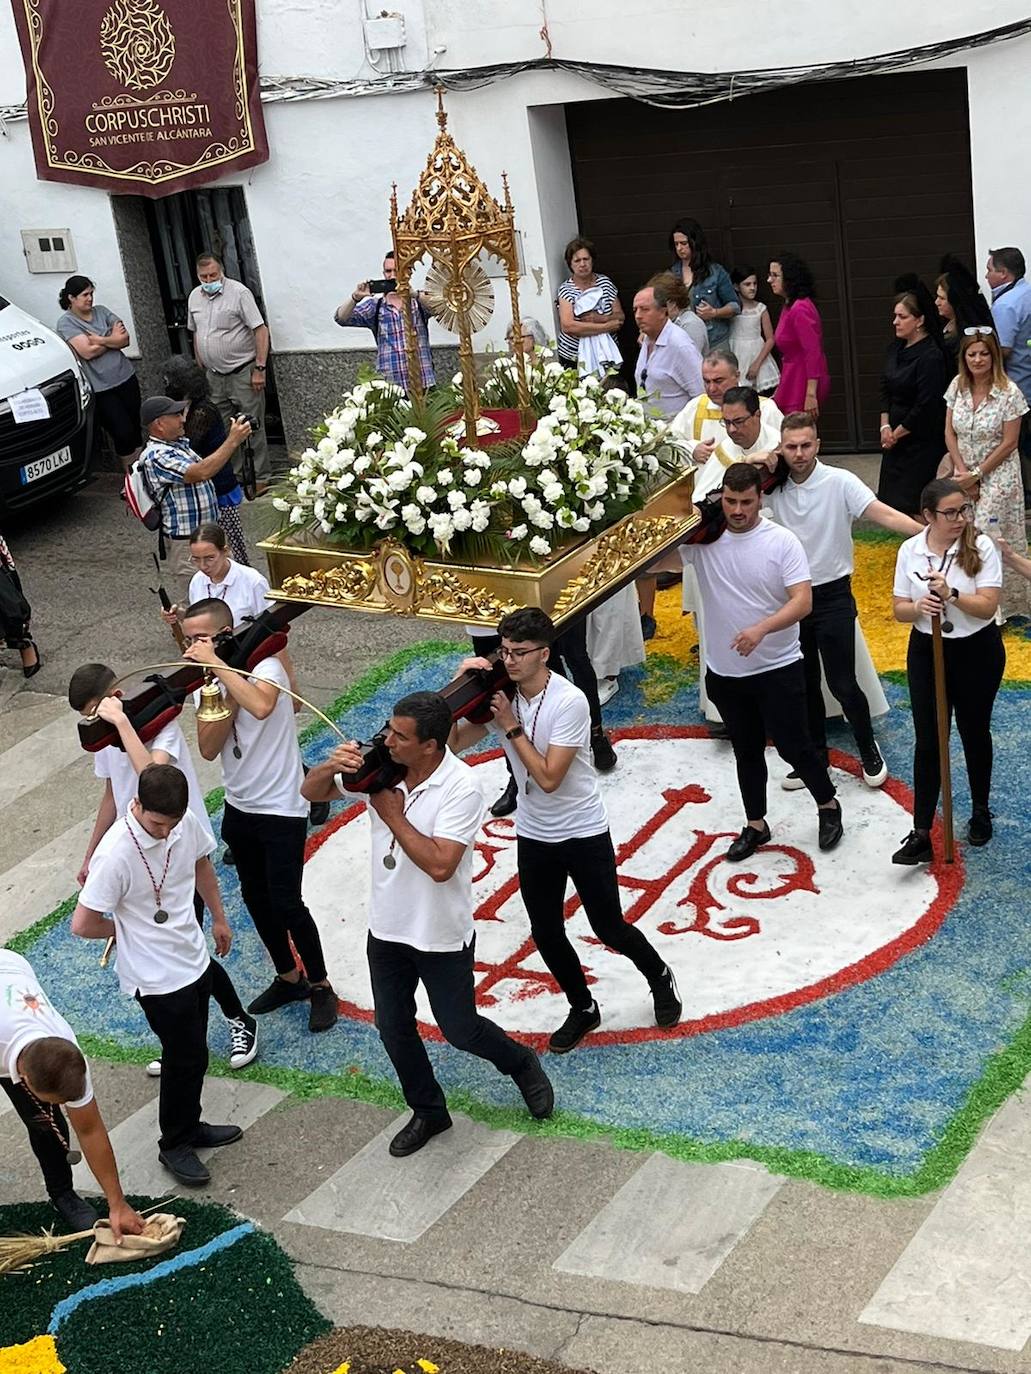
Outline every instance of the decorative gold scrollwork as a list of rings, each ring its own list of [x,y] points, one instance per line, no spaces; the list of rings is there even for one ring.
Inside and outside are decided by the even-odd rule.
[[[283,592],[289,597],[311,600],[315,599],[342,604],[366,601],[376,584],[376,566],[365,559],[327,569],[314,569],[308,577],[297,573],[283,580]]]
[[[583,601],[613,583],[633,567],[640,564],[649,554],[660,549],[674,537],[679,529],[688,530],[692,522],[677,516],[649,516],[641,514],[629,517],[599,539],[595,551],[578,576],[570,581],[559,596],[551,613],[554,619],[566,615]]]
[[[458,617],[465,621],[476,622],[481,621],[495,627],[502,617],[518,608],[513,602],[504,601],[484,588],[467,584],[451,572],[437,570],[429,571],[420,566],[415,594],[415,610]]]

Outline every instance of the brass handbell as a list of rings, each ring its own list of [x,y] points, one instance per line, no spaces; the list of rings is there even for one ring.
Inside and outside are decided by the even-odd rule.
[[[200,690],[200,699],[195,716],[198,722],[212,723],[220,723],[232,718],[233,712],[225,702],[219,684],[209,672]]]

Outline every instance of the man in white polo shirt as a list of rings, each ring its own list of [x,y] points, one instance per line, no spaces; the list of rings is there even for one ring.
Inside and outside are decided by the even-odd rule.
[[[233,628],[232,610],[220,599],[208,598],[188,607],[182,622],[188,644],[183,656],[208,667],[223,688],[232,715],[223,722],[198,721],[198,744],[204,759],[221,758],[225,795],[222,838],[234,854],[243,900],[275,967],[275,976],[268,988],[249,1004],[248,1011],[259,1016],[298,1001],[309,1001],[308,1029],[314,1033],[330,1029],[338,1019],[338,1001],[329,981],[319,932],[301,894],[308,807],[301,793],[303,772],[286,669],[276,656],[258,662],[248,676],[227,670],[216,652],[217,636]],[[304,966],[304,974],[297,967],[294,950]]]
[[[843,834],[841,809],[826,767],[809,738],[798,621],[812,609],[808,562],[799,540],[791,532],[760,516],[761,484],[759,468],[743,461],[728,468],[723,481],[724,532],[711,543],[681,545],[683,563],[693,565],[707,626],[704,667],[708,695],[721,713],[733,745],[746,824],[725,855],[732,862],[746,859],[771,838],[766,819],[766,742],[769,737],[784,760],[799,774],[818,806],[818,840],[821,851],[835,847]]]
[[[880,788],[888,774],[874,735],[869,701],[856,677],[857,610],[850,583],[855,559],[851,527],[856,519],[863,518],[906,537],[922,532],[923,525],[876,499],[874,492],[854,474],[844,469],[827,467],[818,461],[820,445],[816,422],[806,411],[788,415],[782,423],[780,450],[789,469],[789,478],[781,487],[764,495],[764,506],[775,521],[797,535],[806,553],[812,582],[812,611],[798,623],[805,671],[809,733],[823,760],[827,758],[826,719],[821,681],[821,663],[830,693],[839,703],[855,737],[866,785]],[[805,786],[795,771],[781,783],[788,791]]]
[[[437,693],[417,692],[397,701],[385,737],[390,756],[407,770],[398,785],[367,797],[371,829],[371,890],[367,947],[377,1028],[414,1116],[391,1141],[388,1151],[397,1158],[412,1154],[452,1124],[444,1096],[418,1032],[414,1003],[418,982],[424,983],[438,1028],[451,1045],[491,1062],[500,1073],[512,1077],[535,1119],[550,1117],[554,1103],[553,1089],[533,1050],[517,1043],[475,1009],[472,872],[475,838],[489,808],[474,771],[446,748],[452,720],[446,701]],[[362,759],[356,742],[338,747],[326,763],[312,769],[303,787],[309,799],[326,799],[344,794],[336,774],[358,771]]]
[[[127,813],[112,826],[96,848],[72,918],[71,933],[89,939],[105,939],[115,932],[118,946],[117,972],[121,989],[139,1003],[163,1050],[159,1105],[159,1161],[186,1186],[201,1186],[211,1181],[209,1172],[195,1150],[230,1144],[243,1134],[237,1125],[211,1125],[201,1120],[201,1094],[208,1061],[207,1022],[211,986],[210,955],[193,910],[194,891],[199,891],[212,916],[215,947],[220,957],[228,953],[232,939],[210,857],[215,845],[188,807],[188,783],[182,771],[169,764],[150,764],[138,777],[137,794]]]
[[[566,931],[564,906],[567,881],[572,881],[594,934],[605,945],[630,959],[649,983],[657,1025],[668,1027],[677,1024],[683,1011],[673,974],[636,924],[626,922],[622,913],[614,850],[604,807],[588,748],[590,721],[586,697],[578,688],[548,667],[550,648],[556,634],[554,623],[538,608],[524,608],[505,616],[499,624],[500,653],[517,690],[512,699],[499,692],[492,701],[492,715],[519,791],[516,825],[520,889],[538,952],[570,1003],[570,1014],[550,1038],[549,1049],[556,1053],[568,1052],[601,1023],[600,1012]],[[453,735],[454,748],[464,749],[488,733],[484,726],[462,721]],[[470,659],[460,669],[491,666],[484,659]]]
[[[121,700],[108,694],[117,677],[111,668],[102,664],[83,664],[73,673],[68,690],[69,704],[84,717],[98,715],[117,729],[120,745],[110,745],[94,754],[94,771],[105,783],[94,826],[76,882],[85,885],[94,851],[113,825],[126,815],[136,795],[138,776],[149,764],[175,764],[187,779],[189,808],[214,848],[215,838],[193,762],[178,719],[168,721],[146,746],[124,713]],[[240,1070],[253,1061],[257,1053],[257,1022],[245,1010],[226,968],[213,962],[211,993],[226,1019],[230,1037],[230,1067]],[[199,890],[193,897],[197,923],[203,928],[204,902]],[[148,1073],[156,1077],[162,1068],[159,1059],[148,1064]]]
[[[88,1067],[69,1024],[54,1008],[27,959],[11,950],[0,949],[0,1084],[28,1131],[30,1144],[40,1166],[47,1192],[55,1209],[72,1231],[88,1230],[98,1220],[96,1210],[73,1190],[72,1170],[75,1154],[71,1149],[68,1125],[60,1109],[63,1105],[89,1167],[106,1195],[114,1238],[142,1232],[144,1221],[125,1200],[108,1134],[97,1105]]]

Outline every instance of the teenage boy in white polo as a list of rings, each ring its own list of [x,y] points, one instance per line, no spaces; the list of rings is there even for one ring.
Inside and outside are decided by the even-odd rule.
[[[96,1103],[88,1067],[68,1022],[55,1010],[26,958],[10,950],[0,949],[0,1085],[25,1125],[52,1205],[72,1231],[88,1230],[97,1220],[96,1210],[73,1190],[69,1129],[60,1107],[64,1105],[85,1159],[108,1199],[110,1221],[115,1239],[143,1231],[143,1220],[125,1200],[109,1136]]]
[[[409,1156],[453,1123],[416,1025],[415,994],[419,981],[425,985],[436,1024],[450,1044],[491,1062],[500,1073],[511,1076],[535,1119],[550,1117],[554,1103],[553,1089],[534,1052],[511,1039],[494,1023],[476,1012],[474,997],[474,935],[472,891],[473,843],[488,809],[475,772],[446,748],[452,720],[448,705],[438,693],[416,692],[396,702],[385,742],[392,758],[407,769],[397,788],[382,790],[367,797],[371,829],[371,882],[368,953],[377,1028],[414,1115],[389,1144],[392,1156]],[[337,773],[356,771],[362,760],[356,743],[342,745],[304,781],[305,795],[314,801],[343,795]]]
[[[565,928],[564,904],[567,880],[572,881],[596,938],[631,960],[649,982],[657,1025],[667,1027],[678,1023],[682,1010],[674,975],[637,926],[626,922],[622,912],[612,840],[589,749],[590,720],[587,699],[577,687],[548,667],[549,649],[557,631],[549,617],[537,608],[524,608],[505,617],[499,625],[500,653],[517,691],[511,701],[503,691],[494,697],[491,711],[520,792],[516,821],[520,888],[537,950],[570,1003],[570,1014],[550,1038],[549,1049],[558,1053],[568,1052],[601,1023],[600,1012]],[[452,747],[464,749],[488,732],[486,727],[464,722],[455,728]],[[485,659],[469,659],[460,668],[489,667]]]
[[[214,847],[215,839],[194,765],[178,719],[170,720],[146,746],[125,714],[120,698],[107,695],[116,679],[112,668],[102,664],[83,664],[73,673],[68,690],[69,705],[83,716],[98,715],[116,728],[122,746],[111,745],[94,754],[94,773],[106,781],[95,823],[77,881],[81,886],[86,882],[93,854],[104,835],[125,814],[136,795],[138,776],[150,763],[173,764],[186,776],[189,792],[189,808]],[[211,993],[226,1019],[230,1037],[230,1066],[239,1070],[252,1062],[257,1053],[257,1024],[245,1010],[228,973],[222,965],[213,963]],[[203,927],[204,902],[199,892],[193,897],[196,920]],[[160,1060],[147,1065],[152,1077],[160,1073]]]
[[[210,955],[193,910],[194,891],[199,892],[212,915],[215,947],[220,957],[228,953],[232,939],[210,857],[215,844],[188,808],[188,783],[182,771],[169,764],[151,764],[140,773],[136,796],[125,815],[115,822],[96,848],[72,920],[72,933],[88,939],[105,939],[115,932],[118,946],[117,970],[121,990],[138,1001],[163,1049],[159,1104],[159,1160],[181,1183],[198,1187],[210,1182],[210,1174],[195,1149],[231,1144],[243,1134],[236,1125],[211,1125],[201,1120],[201,1091],[208,1062],[207,1023],[211,986]]]
[[[249,676],[227,671],[216,651],[216,637],[233,626],[232,610],[222,601],[211,597],[189,607],[183,617],[183,630],[189,642],[183,656],[208,667],[221,684],[232,715],[225,722],[198,722],[198,743],[204,759],[220,757],[226,797],[221,837],[234,854],[243,900],[277,972],[270,986],[247,1006],[251,1014],[263,1014],[297,1001],[309,1001],[309,1030],[314,1033],[330,1029],[338,1019],[337,997],[329,982],[319,932],[301,894],[308,807],[301,795],[303,774],[292,699],[279,688],[290,690],[286,670],[277,656],[258,662]],[[294,950],[304,966],[303,975],[297,967]]]

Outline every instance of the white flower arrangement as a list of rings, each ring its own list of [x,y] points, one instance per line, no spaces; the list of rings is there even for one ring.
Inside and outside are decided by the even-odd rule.
[[[466,448],[454,431],[461,393],[450,389],[434,391],[418,411],[400,389],[382,380],[364,381],[352,389],[313,432],[313,439],[273,500],[288,530],[307,531],[327,541],[364,549],[389,534],[417,553],[461,559],[464,548],[472,556],[482,555],[485,541],[508,562],[545,560],[558,547],[600,530],[641,507],[662,476],[683,466],[682,450],[672,435],[622,390],[605,390],[597,376],[578,377],[545,354],[525,360],[536,427],[525,441],[502,441],[481,450]],[[515,361],[506,354],[494,361],[480,395],[483,408],[515,408]]]

